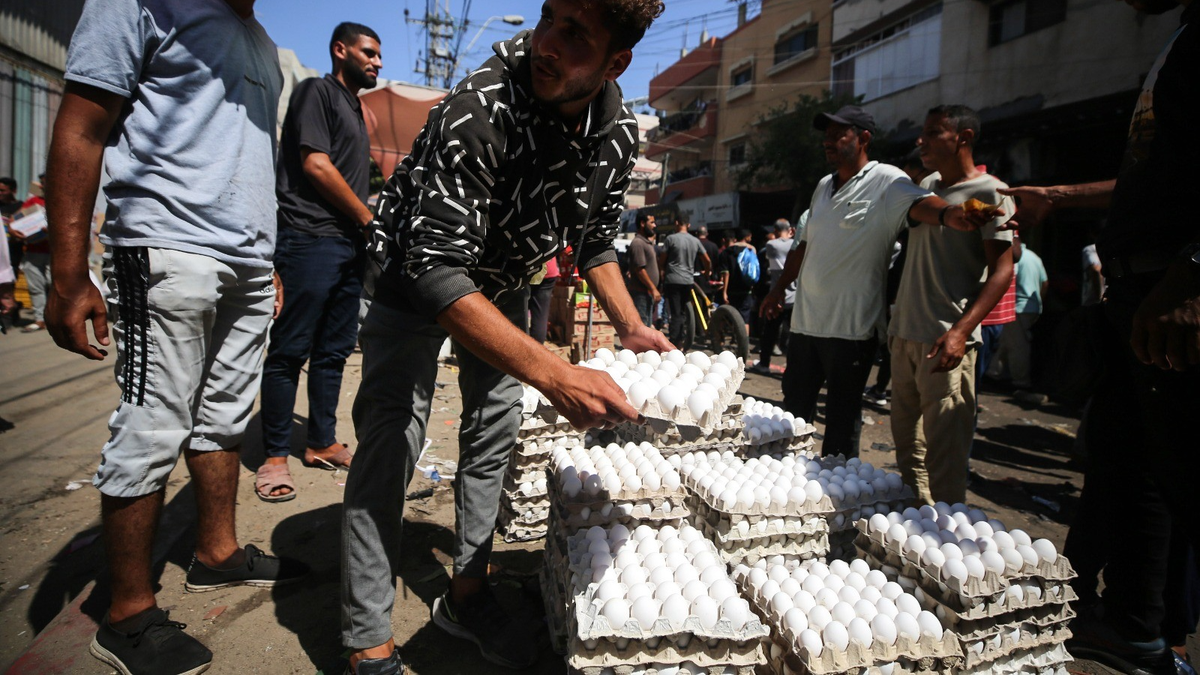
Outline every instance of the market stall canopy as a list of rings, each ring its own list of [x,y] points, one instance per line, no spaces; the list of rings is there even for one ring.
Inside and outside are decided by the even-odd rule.
[[[360,96],[370,141],[370,154],[385,176],[389,176],[399,162],[411,152],[412,144],[426,120],[430,109],[447,94],[445,90],[398,82],[381,81],[379,87]]]

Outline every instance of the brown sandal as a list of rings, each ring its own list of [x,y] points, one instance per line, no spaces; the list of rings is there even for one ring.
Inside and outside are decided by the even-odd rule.
[[[282,502],[291,500],[296,497],[296,487],[286,464],[264,464],[256,471],[255,493],[263,502]],[[290,492],[280,495],[272,495],[271,492],[280,488],[289,488]]]
[[[306,448],[303,462],[307,467],[333,471],[339,469],[349,470],[353,456],[345,444],[341,444],[341,449],[331,457],[327,459],[316,456],[316,451],[312,448]]]

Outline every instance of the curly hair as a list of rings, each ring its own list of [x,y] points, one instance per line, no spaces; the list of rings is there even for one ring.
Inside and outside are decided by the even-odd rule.
[[[605,26],[609,29],[611,36],[610,50],[615,51],[631,49],[641,40],[653,21],[663,13],[665,6],[662,0],[599,0],[605,16]]]

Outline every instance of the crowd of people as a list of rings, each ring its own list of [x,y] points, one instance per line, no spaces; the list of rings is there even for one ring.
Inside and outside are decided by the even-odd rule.
[[[1148,673],[1175,672],[1171,650],[1183,621],[1164,625],[1164,602],[1194,575],[1194,439],[1189,414],[1200,402],[1200,235],[1183,194],[1196,182],[1196,139],[1185,124],[1197,101],[1200,44],[1192,2],[1129,0],[1141,9],[1160,12],[1184,4],[1183,24],[1148,75],[1131,132],[1128,158],[1116,181],[1078,186],[1011,188],[976,164],[973,151],[983,129],[977,112],[957,104],[928,111],[912,158],[901,168],[871,160],[875,120],[858,105],[815,117],[830,168],[795,225],[780,219],[759,248],[746,230],[719,244],[680,221],[657,247],[654,218],[640,218],[623,271],[612,244],[637,151],[637,124],[616,87],[645,31],[665,8],[660,0],[546,1],[536,27],[495,44],[494,55],[434,106],[411,151],[388,178],[373,212],[367,205],[369,147],[358,92],[374,86],[383,61],[379,36],[367,26],[343,22],[330,39],[331,72],[295,88],[278,140],[274,131],[282,80],[274,44],[254,16],[254,1],[94,0],[86,5],[71,45],[45,180],[49,270],[27,245],[21,267],[45,295],[42,325],[64,349],[101,361],[114,348],[120,397],[93,483],[99,489],[112,601],[90,648],[93,655],[124,673],[199,673],[213,654],[156,604],[150,551],[168,477],[182,454],[195,485],[198,525],[187,590],[279,585],[303,580],[307,567],[238,542],[235,511],[241,441],[260,390],[265,456],[253,487],[260,500],[277,503],[299,496],[289,468],[291,421],[302,366],[309,364],[305,465],[348,469],[341,541],[342,643],[350,650],[348,673],[396,675],[404,671],[391,628],[405,491],[424,443],[441,344],[454,343],[462,395],[452,580],[430,611],[435,626],[477,645],[485,659],[512,669],[526,668],[538,658],[532,627],[511,619],[485,583],[504,473],[521,419],[521,381],[536,387],[577,428],[606,428],[639,417],[608,374],[569,364],[543,347],[546,306],[558,276],[580,274],[604,306],[625,349],[672,350],[697,275],[761,333],[759,368],[786,354],[781,393],[788,411],[813,420],[819,391],[826,390],[824,454],[858,455],[864,390],[877,355],[887,355],[897,462],[920,503],[965,501],[979,371],[1002,362],[1020,387],[1029,383],[1029,333],[1041,310],[1046,271],[1015,234],[1063,208],[1108,208],[1110,221],[1098,236],[1090,290],[1097,297],[1103,274],[1102,373],[1089,406],[1087,483],[1067,546],[1089,601],[1073,626],[1072,652]],[[353,408],[355,449],[337,440],[335,422],[344,363],[357,342],[364,368]],[[103,292],[89,278],[92,214],[103,167],[107,174]],[[11,262],[0,256],[0,309],[11,311]],[[0,180],[0,208],[11,208],[15,186]],[[558,269],[558,254],[570,246],[572,269]],[[669,337],[655,327],[665,308]]]

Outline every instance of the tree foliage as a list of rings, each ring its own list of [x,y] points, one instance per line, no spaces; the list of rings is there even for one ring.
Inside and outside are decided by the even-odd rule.
[[[816,185],[830,170],[822,149],[823,133],[813,128],[813,119],[821,112],[833,112],[845,105],[857,103],[858,99],[851,96],[835,96],[826,90],[820,97],[804,94],[799,95],[793,102],[781,104],[760,115],[753,128],[746,148],[746,161],[734,174],[734,179],[741,190],[782,185],[797,192],[797,215],[807,204]]]

